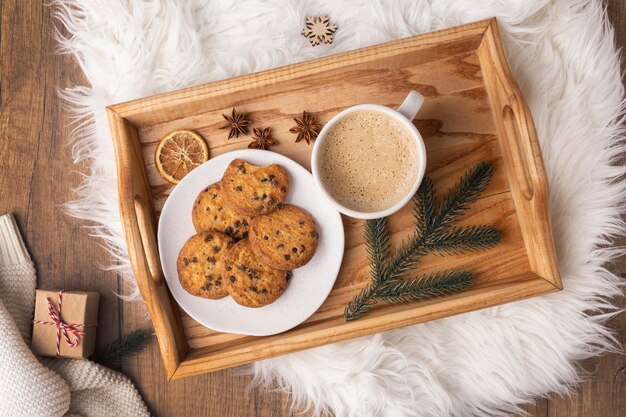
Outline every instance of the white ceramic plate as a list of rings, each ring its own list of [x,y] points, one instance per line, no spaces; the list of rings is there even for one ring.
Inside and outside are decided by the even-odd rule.
[[[256,150],[240,150],[223,154],[208,161],[187,174],[169,196],[162,210],[158,228],[158,241],[160,257],[166,281],[175,300],[188,314],[201,324],[218,331],[259,336],[277,334],[293,328],[307,319],[320,307],[332,289],[342,261],[344,249],[344,230],[340,214],[330,205],[317,188],[310,173],[291,159],[273,152]],[[293,271],[293,275],[284,294],[272,304],[259,308],[249,308],[237,305],[230,296],[219,300],[210,300],[194,296],[186,292],[179,282],[176,264],[178,253],[188,238],[195,233],[191,217],[193,203],[201,190],[220,179],[229,163],[236,158],[241,158],[254,165],[261,166],[278,163],[288,171],[290,178],[290,190],[286,202],[303,208],[313,216],[319,228],[320,240],[316,254],[308,264]]]

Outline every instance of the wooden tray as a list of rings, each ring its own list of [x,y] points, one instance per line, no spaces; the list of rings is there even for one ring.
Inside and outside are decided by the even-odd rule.
[[[168,378],[174,379],[195,375],[301,350],[551,292],[562,289],[550,227],[547,182],[532,117],[508,66],[495,18],[302,63],[111,106],[107,108],[118,164],[120,209],[132,267],[155,328]],[[463,221],[467,224],[493,224],[502,230],[502,244],[493,250],[461,256],[428,257],[418,266],[423,272],[464,266],[476,273],[476,285],[463,293],[426,302],[403,305],[381,305],[358,320],[346,323],[343,318],[344,307],[370,277],[363,240],[363,222],[344,216],[346,243],[344,260],[336,283],[328,299],[308,321],[287,332],[267,338],[218,333],[202,326],[185,314],[171,298],[160,266],[155,233],[156,218],[173,186],[163,181],[154,168],[153,155],[157,142],[169,131],[182,128],[197,130],[208,142],[212,156],[246,147],[249,137],[226,141],[227,131],[218,129],[223,123],[222,113],[229,113],[233,106],[248,113],[257,127],[271,127],[280,144],[272,149],[309,168],[311,146],[294,142],[295,136],[288,132],[294,117],[306,109],[324,122],[344,108],[361,103],[376,103],[396,108],[411,88],[420,92],[427,98],[415,121],[425,140],[428,153],[427,174],[433,179],[440,193],[453,185],[460,175],[477,162],[485,160],[494,164],[494,179]],[[413,224],[408,206],[389,220],[395,244],[408,234]]]

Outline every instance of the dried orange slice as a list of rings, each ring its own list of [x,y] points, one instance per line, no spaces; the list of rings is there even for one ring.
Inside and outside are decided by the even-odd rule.
[[[177,130],[169,133],[159,142],[155,152],[155,164],[158,171],[161,176],[170,183],[177,184],[185,175],[198,166],[209,159],[209,150],[203,138],[196,132],[189,130]]]

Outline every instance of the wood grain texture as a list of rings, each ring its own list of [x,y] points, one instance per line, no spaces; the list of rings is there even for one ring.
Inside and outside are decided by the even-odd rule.
[[[80,227],[80,222],[65,215],[62,210],[62,205],[73,198],[72,187],[76,187],[81,180],[72,161],[71,148],[67,145],[71,127],[57,95],[59,87],[74,85],[84,81],[80,70],[69,57],[53,54],[56,44],[49,9],[37,1],[3,0],[1,4],[0,38],[0,170],[5,173],[0,178],[0,213],[13,212],[16,216],[19,226],[37,268],[38,288],[98,291],[101,295],[100,310],[105,313],[99,317],[98,334],[117,336],[119,330],[118,311],[119,301],[113,292],[118,290],[118,278],[115,272],[101,270],[98,265],[105,255],[100,243],[90,237],[87,229]],[[97,338],[97,346],[103,346],[112,339],[105,337]]]
[[[83,171],[86,167],[72,165],[71,149],[67,146],[70,128],[57,93],[60,87],[87,83],[72,57],[55,54],[50,11],[37,1],[0,0],[0,169],[11,174],[0,176],[0,213],[11,211],[15,213],[38,271],[40,287],[51,288],[61,287],[96,290],[102,294],[100,325],[97,342],[101,347],[122,333],[140,327],[147,328],[151,326],[143,303],[119,303],[112,291],[119,290],[117,276],[113,271],[102,271],[97,265],[109,263],[108,255],[79,220],[64,216],[58,207],[73,197],[70,188],[77,186],[81,179],[73,170]],[[297,415],[289,412],[287,396],[275,392],[247,388],[251,376],[239,375],[241,368],[229,370],[167,383],[157,343],[153,344],[137,357],[124,362],[122,369],[135,381],[153,413],[158,416],[260,416],[284,417]],[[586,361],[581,365],[592,375],[568,398],[554,397],[525,408],[531,417],[623,417],[626,397],[626,360],[622,354],[610,354]],[[616,28],[618,45],[626,48],[626,4],[620,0],[607,1],[609,15]],[[622,314],[609,323],[622,343],[626,343],[626,315]],[[620,259],[610,268],[623,277],[626,273],[626,260]],[[620,299],[618,304],[626,308],[626,300]],[[430,128],[437,131],[437,122],[432,122]],[[620,245],[626,244],[623,240],[614,243]]]

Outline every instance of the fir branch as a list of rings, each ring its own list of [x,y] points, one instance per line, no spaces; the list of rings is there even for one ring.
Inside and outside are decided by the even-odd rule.
[[[123,359],[134,355],[138,353],[146,347],[152,339],[152,334],[143,329],[137,329],[119,338],[111,343],[103,349],[98,351],[92,356],[91,360],[104,365],[112,365],[118,363]]]
[[[474,278],[473,274],[469,271],[465,270],[451,270],[446,272],[432,273],[409,280],[397,281],[386,285],[380,288],[376,295],[376,298],[387,303],[405,303],[423,300],[438,297],[450,295],[461,291],[472,285]]]
[[[430,210],[434,211],[434,188],[431,181],[426,177],[416,195],[417,204],[429,210],[429,212],[421,216],[425,222],[421,236],[415,234],[408,242],[401,245],[400,249],[395,252],[386,271],[387,279],[392,280],[397,279],[414,266],[420,257],[427,253],[426,244],[430,237],[440,232],[457,220],[467,209],[470,203],[474,201],[487,185],[492,175],[493,170],[491,165],[483,162],[478,164],[463,176],[455,188],[448,192],[439,211],[434,216]],[[418,218],[418,226],[421,220]]]
[[[367,220],[365,226],[366,249],[368,254],[371,272],[371,284],[374,288],[382,282],[384,275],[385,261],[388,255],[390,247],[390,236],[387,227],[387,218],[378,218],[380,219]]]
[[[390,303],[402,303],[451,294],[466,288],[473,283],[473,274],[468,271],[449,271],[430,274],[406,281],[401,277],[414,268],[421,257],[429,253],[441,255],[448,254],[459,254],[492,248],[500,242],[500,232],[492,226],[468,226],[449,229],[463,215],[470,205],[486,187],[492,175],[492,167],[486,163],[480,163],[464,175],[453,189],[449,190],[438,211],[435,200],[435,187],[427,176],[413,198],[414,207],[415,227],[413,234],[396,248],[388,261],[390,245],[385,218],[366,222],[365,232],[367,251],[371,269],[371,282],[359,292],[345,308],[344,317],[346,321],[354,320],[366,312],[372,309],[378,300]]]
[[[456,255],[468,252],[484,250],[492,248],[500,243],[500,231],[491,226],[471,226],[469,227],[459,227],[435,236],[426,243],[426,250],[437,255],[453,254]]]
[[[490,180],[494,169],[488,163],[482,162],[477,165],[462,177],[453,189],[449,190],[442,203],[441,208],[433,220],[431,233],[435,233],[457,221],[459,217],[463,215],[473,201],[475,201],[480,194],[486,187]]]

